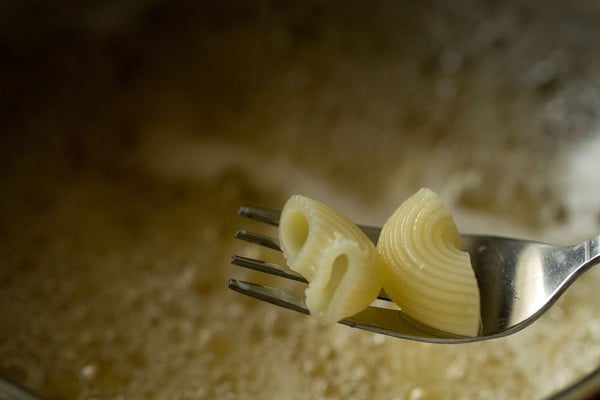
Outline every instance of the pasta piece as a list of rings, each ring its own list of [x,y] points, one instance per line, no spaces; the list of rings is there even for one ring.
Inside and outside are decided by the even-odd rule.
[[[285,204],[282,211],[279,228],[279,238],[281,248],[290,268],[305,277],[309,283],[305,293],[307,309],[323,323],[332,323],[355,314],[368,306],[378,296],[383,284],[383,262],[375,246],[357,226],[337,211],[318,201],[299,195],[293,195]]]
[[[480,303],[478,286],[468,253],[460,250],[460,237],[449,210],[440,198],[431,189],[421,189],[401,205],[383,226],[377,246],[386,263],[384,283],[384,290],[409,316],[424,324],[437,329],[465,336],[476,336],[480,328]]]

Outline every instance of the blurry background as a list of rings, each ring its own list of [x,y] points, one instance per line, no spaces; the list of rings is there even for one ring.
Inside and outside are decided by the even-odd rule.
[[[423,186],[431,186],[450,204],[463,231],[520,235],[569,244],[599,232],[600,213],[598,191],[600,88],[600,6],[588,1],[514,1],[504,5],[486,1],[376,2],[285,2],[156,0],[23,2],[7,0],[0,6],[0,374],[52,398],[178,397],[183,398],[261,398],[296,390],[319,397],[376,397],[377,390],[405,397],[420,389],[460,382],[490,391],[501,381],[507,396],[525,392],[525,397],[547,394],[600,363],[600,325],[582,328],[582,338],[555,358],[536,366],[544,383],[523,376],[528,360],[509,371],[502,358],[514,342],[499,347],[496,363],[502,371],[480,372],[490,359],[465,361],[462,375],[411,375],[409,365],[429,366],[427,345],[396,349],[407,357],[399,366],[388,360],[389,371],[406,377],[406,384],[344,367],[346,362],[372,371],[389,352],[376,353],[371,347],[380,343],[353,331],[321,328],[306,319],[241,298],[225,289],[228,276],[260,278],[227,265],[233,253],[270,257],[230,238],[237,227],[251,224],[235,217],[240,203],[278,208],[291,193],[306,193],[332,205],[361,223],[380,224],[405,197]],[[575,289],[554,320],[581,312],[600,318],[592,284]],[[331,338],[367,349],[374,361],[359,350],[349,359],[331,356]],[[281,357],[260,368],[238,362],[271,352]],[[457,350],[437,351],[441,365],[459,357]],[[581,360],[574,369],[556,374],[564,358]],[[273,378],[280,362],[289,366],[288,378]],[[534,348],[539,336],[521,339]],[[537,346],[545,352],[553,347],[542,342]],[[590,306],[582,312],[578,298]]]

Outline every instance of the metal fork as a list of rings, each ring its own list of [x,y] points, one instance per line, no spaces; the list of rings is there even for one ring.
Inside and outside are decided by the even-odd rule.
[[[426,342],[451,344],[481,341],[510,335],[528,326],[542,315],[582,273],[600,261],[600,235],[573,246],[558,246],[521,239],[469,234],[460,236],[463,250],[469,252],[480,291],[481,327],[479,335],[472,337],[465,337],[437,330],[419,323],[397,308],[386,306],[392,302],[383,292],[379,295],[379,299],[362,312],[339,322],[356,328],[404,339]],[[227,285],[233,290],[264,301],[302,313],[309,314],[303,298],[287,290],[231,279]],[[235,265],[302,282],[307,282],[303,277],[282,265],[235,255],[231,262]],[[254,207],[243,206],[237,211],[241,215],[274,226],[278,226],[281,211]],[[238,230],[234,237],[275,250],[280,250],[277,238],[249,232],[245,230]],[[381,228],[358,225],[375,244],[378,239]]]

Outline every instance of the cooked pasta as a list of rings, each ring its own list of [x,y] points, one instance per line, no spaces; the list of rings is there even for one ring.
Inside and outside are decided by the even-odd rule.
[[[467,336],[475,336],[480,328],[479,291],[468,253],[460,250],[460,237],[449,210],[440,198],[430,189],[421,189],[399,207],[383,226],[377,247],[386,262],[384,288],[386,292],[409,316],[426,325],[441,330]]]
[[[314,316],[324,323],[332,323],[357,313],[368,306],[377,296],[383,286],[383,262],[375,246],[359,228],[340,213],[324,204],[304,196],[294,195],[285,204],[280,218],[279,237],[281,248],[290,268],[305,277],[309,283],[306,293],[306,306]]]

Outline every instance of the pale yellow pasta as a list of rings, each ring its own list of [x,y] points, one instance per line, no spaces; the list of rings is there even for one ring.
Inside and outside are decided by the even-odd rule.
[[[430,189],[421,189],[401,205],[388,220],[382,229],[377,247],[386,262],[384,285],[384,290],[409,316],[426,325],[441,330],[467,336],[477,336],[480,326],[479,291],[468,253],[460,250],[460,237],[449,210],[440,198]]]
[[[279,233],[280,246],[290,268],[305,277],[309,283],[305,293],[307,309],[323,323],[332,323],[357,313],[367,307],[377,296],[383,286],[383,262],[375,246],[357,226],[337,211],[322,203],[304,196],[294,195],[285,204],[280,218]]]

